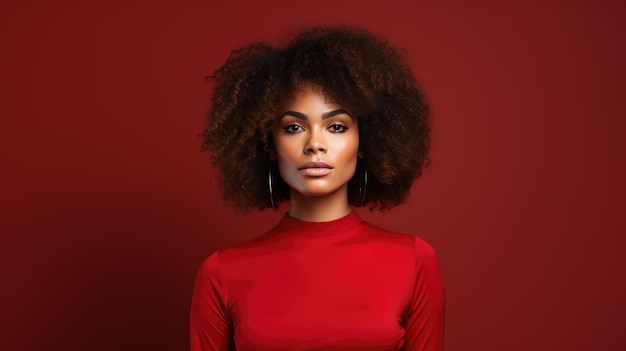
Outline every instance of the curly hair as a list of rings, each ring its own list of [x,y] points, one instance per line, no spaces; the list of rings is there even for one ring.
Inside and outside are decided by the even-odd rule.
[[[225,64],[216,70],[211,78],[215,83],[201,150],[210,152],[212,162],[219,171],[218,180],[224,200],[233,202],[238,210],[246,212],[256,208],[262,210],[272,206],[268,191],[268,173],[271,166],[273,174],[278,175],[277,163],[270,161],[270,153],[273,149],[272,128],[282,109],[293,96],[293,91],[311,83],[322,87],[325,96],[353,112],[359,125],[359,149],[360,153],[355,174],[348,184],[348,199],[350,204],[357,207],[363,205],[358,188],[362,171],[367,170],[369,177],[364,205],[386,210],[405,201],[413,182],[430,162],[429,155],[431,125],[429,109],[406,60],[404,51],[390,44],[387,40],[362,29],[339,27],[328,28],[316,27],[301,32],[284,46],[275,47],[263,42],[250,45],[232,51]],[[289,200],[289,187],[281,178],[274,181],[274,202]]]

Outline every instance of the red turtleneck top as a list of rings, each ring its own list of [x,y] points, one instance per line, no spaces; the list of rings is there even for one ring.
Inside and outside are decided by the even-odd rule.
[[[191,347],[192,351],[223,350],[402,350],[439,351],[443,349],[444,291],[440,269],[433,249],[424,241],[416,237],[387,231],[361,221],[355,210],[342,218],[328,222],[302,222],[286,215],[275,228],[245,244],[216,252],[203,263],[199,271],[192,300],[191,315]]]

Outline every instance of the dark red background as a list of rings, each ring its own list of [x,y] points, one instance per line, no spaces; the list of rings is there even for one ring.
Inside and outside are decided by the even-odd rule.
[[[1,256],[0,350],[187,350],[188,309],[196,268],[214,250],[252,238],[279,220],[273,212],[239,216],[220,200],[207,155],[199,153],[199,138],[211,88],[202,78],[224,61],[231,49],[252,40],[277,40],[298,26],[314,24],[356,24],[380,33],[408,50],[412,65],[432,104],[435,122],[432,166],[415,185],[409,202],[384,215],[360,211],[370,221],[389,228],[422,236],[438,250],[447,289],[446,350],[624,350],[626,317],[624,200],[626,107],[625,7],[621,1],[492,1],[309,1],[9,1],[0,4],[0,140]]]

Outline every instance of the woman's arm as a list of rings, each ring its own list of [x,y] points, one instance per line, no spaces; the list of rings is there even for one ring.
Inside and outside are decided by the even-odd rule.
[[[415,242],[416,268],[416,281],[412,301],[404,317],[404,325],[406,332],[403,350],[412,351],[443,351],[444,312],[445,306],[444,285],[438,261],[435,252],[429,244],[416,237]]]
[[[225,351],[234,350],[234,343],[232,340],[232,328],[227,310],[227,293],[222,281],[222,278],[219,266],[219,259],[218,252],[214,252],[201,266],[197,276],[192,299],[190,318],[191,351]]]

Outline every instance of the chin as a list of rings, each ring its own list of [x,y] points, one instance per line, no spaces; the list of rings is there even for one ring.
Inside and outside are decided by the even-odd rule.
[[[306,197],[314,197],[318,198],[321,197],[330,196],[342,190],[342,187],[337,188],[321,187],[305,187],[307,188],[294,189],[299,195]]]

